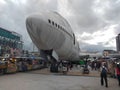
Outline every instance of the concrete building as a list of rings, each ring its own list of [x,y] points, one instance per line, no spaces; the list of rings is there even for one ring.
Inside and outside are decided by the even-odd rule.
[[[117,51],[113,50],[103,50],[103,56],[108,56],[110,54],[117,54]]]
[[[13,57],[16,56],[20,56],[23,45],[22,39],[22,35],[19,34],[15,32],[11,31],[9,31],[0,27],[0,56],[7,56],[5,55]]]
[[[103,56],[109,58],[120,58],[120,54],[116,51],[114,50],[103,50]]]
[[[116,43],[117,51],[120,52],[120,34],[118,34],[118,36],[116,38]]]

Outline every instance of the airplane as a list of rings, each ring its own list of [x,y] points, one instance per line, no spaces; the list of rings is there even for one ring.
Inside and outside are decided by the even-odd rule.
[[[70,25],[67,21],[67,20],[62,17],[59,13],[50,11],[46,12],[36,13],[31,15],[26,18],[26,27],[30,37],[31,38],[33,42],[37,47],[40,51],[40,54],[45,57],[48,58],[52,59],[56,61],[62,61],[66,60],[71,61],[78,60],[79,58],[79,51],[80,53],[79,43],[77,41]]]

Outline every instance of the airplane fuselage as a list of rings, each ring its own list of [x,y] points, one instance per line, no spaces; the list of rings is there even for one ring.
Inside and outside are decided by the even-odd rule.
[[[62,16],[55,12],[42,12],[44,13],[36,14],[32,15],[27,18],[26,23],[27,29],[30,36],[32,40],[35,44],[40,50],[54,50],[57,54],[60,60],[77,60],[79,57],[79,45],[75,38],[75,36],[69,24],[68,23]]]

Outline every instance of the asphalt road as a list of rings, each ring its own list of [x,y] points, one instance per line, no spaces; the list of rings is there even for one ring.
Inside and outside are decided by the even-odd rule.
[[[107,89],[105,86],[101,86],[100,83],[100,79],[99,77],[95,77],[73,76],[56,75],[52,74],[54,75],[46,75],[26,72],[24,73],[20,73],[5,75],[0,76],[0,90],[120,90],[120,88],[117,84],[117,80],[116,79],[108,78],[109,87]]]

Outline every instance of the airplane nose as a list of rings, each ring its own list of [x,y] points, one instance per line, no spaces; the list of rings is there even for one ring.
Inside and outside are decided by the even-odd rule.
[[[26,26],[28,31],[33,32],[36,34],[37,34],[37,29],[42,27],[42,20],[39,16],[39,19],[37,16],[33,15],[34,16],[29,16],[26,20]],[[40,28],[39,31],[40,33]]]
[[[33,16],[29,16],[26,20],[26,24],[27,30],[32,40],[37,46],[37,47],[42,48],[46,47],[45,42],[45,40],[44,40],[46,36],[45,33],[42,32],[46,31],[45,26],[44,28],[45,25],[44,24],[43,15],[31,15]]]
[[[41,37],[37,37],[35,36],[40,36],[40,35],[42,31],[43,23],[43,18],[42,20],[43,16],[41,14],[39,15],[35,14],[37,15],[32,15],[27,18],[26,21],[26,25],[28,33],[30,33],[30,35],[31,35],[35,38],[39,38]]]

